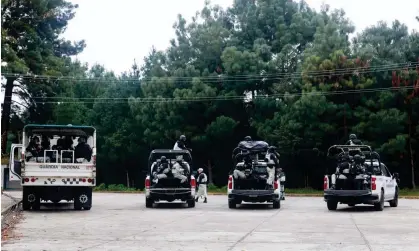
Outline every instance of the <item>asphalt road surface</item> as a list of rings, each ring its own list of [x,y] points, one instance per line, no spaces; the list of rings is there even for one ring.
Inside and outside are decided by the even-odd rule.
[[[14,231],[15,237],[2,243],[2,250],[99,250],[156,250],[183,251],[212,250],[217,251],[232,250],[236,251],[247,250],[292,250],[299,251],[310,250],[357,251],[372,250],[383,251],[390,250],[417,251],[419,246],[419,200],[400,200],[398,208],[390,208],[387,202],[384,211],[376,212],[369,206],[359,206],[352,208],[340,204],[336,212],[327,210],[325,202],[320,198],[287,197],[279,210],[267,205],[250,204],[236,209],[228,209],[226,196],[209,196],[209,204],[198,203],[196,207],[189,209],[178,204],[163,204],[151,209],[145,209],[143,194],[112,194],[94,193],[92,211],[72,211],[72,204],[64,204],[56,206],[46,204],[39,212],[23,212],[23,218]]]

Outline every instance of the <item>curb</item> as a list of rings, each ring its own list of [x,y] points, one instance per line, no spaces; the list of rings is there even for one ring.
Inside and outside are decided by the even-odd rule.
[[[323,197],[323,195],[321,194],[300,194],[286,193],[284,194],[288,197]],[[119,193],[138,194],[142,194],[145,192],[141,191],[92,191],[95,193]],[[401,196],[400,194],[399,199],[419,199],[419,196]],[[215,193],[208,192],[208,195],[226,195],[226,193],[219,193],[215,192]]]
[[[3,216],[5,214],[9,213],[10,211],[15,209],[22,201],[21,199],[17,199],[5,193],[1,194],[13,200],[15,202],[13,203],[8,207],[6,209],[2,210],[1,215]]]
[[[13,203],[1,212],[1,225],[2,231],[5,222],[10,214],[16,210],[19,206],[22,201],[21,199],[17,199],[5,193],[1,194],[7,197],[8,197],[14,201],[14,203]]]

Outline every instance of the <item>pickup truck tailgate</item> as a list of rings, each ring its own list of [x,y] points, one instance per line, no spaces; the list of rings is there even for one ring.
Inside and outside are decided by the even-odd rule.
[[[341,190],[327,189],[325,190],[324,191],[324,195],[327,196],[340,196],[344,197],[351,196],[351,197],[364,196],[370,195],[373,193],[369,190]]]

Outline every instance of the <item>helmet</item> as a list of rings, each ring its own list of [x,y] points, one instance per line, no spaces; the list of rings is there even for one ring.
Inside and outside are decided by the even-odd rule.
[[[252,141],[252,138],[249,136],[247,136],[243,139],[246,141]]]
[[[352,140],[357,139],[357,136],[354,134],[350,134],[349,139]]]
[[[166,162],[166,160],[167,160],[165,156],[162,156],[160,160],[162,161],[160,162]]]
[[[185,135],[181,135],[179,139],[181,141],[186,141],[186,136]]]
[[[354,162],[358,164],[362,163],[363,161],[363,159],[361,155],[357,154],[353,157]]]
[[[34,144],[35,143],[39,143],[40,141],[39,137],[38,136],[34,136],[33,139]]]

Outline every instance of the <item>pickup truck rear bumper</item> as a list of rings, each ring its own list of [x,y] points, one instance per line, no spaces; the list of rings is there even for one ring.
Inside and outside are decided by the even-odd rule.
[[[155,200],[164,200],[168,201],[179,200],[189,200],[194,198],[193,196],[190,188],[152,188],[154,189],[150,189],[149,195],[146,197]]]
[[[230,194],[228,194],[228,200],[238,202],[236,201],[253,202],[269,202],[278,201],[279,199],[279,194],[274,193],[273,189],[269,190],[232,190]]]
[[[335,201],[340,202],[344,204],[364,204],[362,203],[368,204],[376,202],[380,201],[379,200],[379,195],[375,194],[372,194],[371,190],[338,190],[328,189],[324,191],[324,200],[327,201]]]

